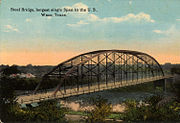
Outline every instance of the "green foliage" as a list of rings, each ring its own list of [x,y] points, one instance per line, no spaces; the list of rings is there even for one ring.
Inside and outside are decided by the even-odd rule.
[[[94,106],[94,110],[91,111],[88,115],[88,117],[87,122],[94,123],[96,122],[97,123],[105,122],[105,118],[109,116],[111,113],[112,108],[111,104],[108,103],[106,99],[103,99],[103,98],[99,96],[100,97],[94,98],[92,98],[92,102]]]
[[[13,81],[14,80],[6,77],[2,77],[1,79],[0,77],[0,94],[1,102],[4,103],[13,103],[13,102],[16,97],[15,96],[15,92],[14,91],[15,87],[13,86],[15,86],[15,82]]]
[[[6,77],[2,77],[1,79],[0,77],[0,118],[1,120],[8,119],[9,119],[9,117],[8,113],[10,109],[11,106],[15,103],[14,101],[16,97],[15,94],[14,90],[14,86],[15,84],[13,80]]]
[[[13,86],[9,86],[8,88],[11,87],[13,87],[14,90],[27,90],[25,91],[30,90],[34,90],[38,84],[38,83],[42,81],[42,79],[40,78],[21,78],[17,77],[15,78],[11,78],[7,76],[4,76],[2,79],[2,81],[12,81],[11,85],[13,84]],[[42,90],[49,89],[55,87],[56,87],[59,82],[59,80],[58,79],[55,79],[51,80],[46,80],[42,82],[42,85],[40,89]]]
[[[145,102],[153,106],[156,106],[157,103],[163,99],[163,95],[159,94],[155,94],[155,95],[145,98]]]
[[[156,94],[161,94],[163,92],[163,88],[158,86],[156,86],[154,92]],[[167,88],[166,88],[167,90],[169,89]]]
[[[130,99],[128,99],[124,102],[128,108],[136,108],[137,104],[136,100]]]
[[[7,76],[5,76],[1,78],[2,83],[0,84],[5,84],[1,86],[10,90],[13,90],[11,89],[16,90],[34,90],[37,85],[41,80],[40,78],[21,78],[15,77],[17,78],[11,78]]]
[[[43,121],[49,121],[64,122],[64,109],[61,108],[56,106],[57,105],[57,101],[49,101],[41,102],[40,106],[35,108],[33,108],[21,109],[19,105],[15,102],[16,96],[15,97],[15,92],[14,90],[18,88],[17,85],[18,85],[25,80],[19,78],[10,78],[5,76],[1,78],[0,79],[0,119],[4,122],[9,122],[16,121],[21,122],[34,121],[38,122]],[[25,81],[28,83],[28,82],[32,84],[31,79],[26,79]],[[24,86],[23,84],[22,88]]]
[[[15,82],[16,83],[15,88],[17,90],[34,90],[37,85],[41,80],[40,78],[12,78]]]
[[[125,116],[121,118],[125,121],[180,121],[180,115],[179,117],[180,111],[180,103],[175,100],[168,103],[162,106],[157,106],[157,103],[163,99],[164,98],[160,95],[157,95],[150,97],[145,100],[146,104],[148,104],[149,105],[142,104],[141,106],[133,100],[129,101],[126,101],[126,103],[127,107],[128,107],[126,111],[123,115]]]
[[[57,78],[51,79],[46,78],[48,79],[42,80],[42,83],[40,87],[40,90],[53,88],[57,86],[60,82],[61,81]]]
[[[64,109],[60,108],[57,107],[57,101],[45,101],[41,103],[40,106],[35,109],[36,113],[37,111],[38,113],[37,117],[38,115],[39,117],[38,119],[46,121],[61,121],[61,120],[64,116]]]
[[[177,96],[180,102],[180,82],[179,80],[178,84],[174,84],[174,91],[173,91]]]
[[[18,70],[17,66],[13,65],[15,66],[8,67],[3,70],[3,74],[6,75],[8,75],[20,73],[22,72]]]
[[[171,73],[174,74],[180,74],[180,68],[176,67],[172,67],[174,68],[171,68]]]
[[[76,115],[80,115],[87,116],[87,113],[85,112],[79,111],[75,111],[69,110],[69,112],[68,110],[66,114]]]
[[[118,119],[123,119],[124,115],[121,113],[113,113],[109,115],[108,118],[111,119],[115,119],[113,120]]]
[[[43,101],[45,102],[41,102],[40,106],[33,108],[21,109],[18,104],[14,105],[11,106],[9,111],[9,115],[11,118],[5,120],[8,121],[25,122],[48,122],[52,121],[59,122],[65,122],[64,115],[65,117],[64,111],[65,113],[65,110],[56,106],[57,102],[55,101]]]

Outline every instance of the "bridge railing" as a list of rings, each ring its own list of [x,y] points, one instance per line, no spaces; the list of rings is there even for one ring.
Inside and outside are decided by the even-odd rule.
[[[39,101],[54,99],[59,98],[63,98],[76,95],[80,95],[82,94],[95,92],[100,91],[116,88],[127,86],[134,85],[142,83],[147,83],[145,82],[153,81],[170,77],[170,76],[165,77],[159,76],[160,77],[155,77],[140,79],[137,81],[118,81],[114,83],[114,82],[102,83],[99,86],[97,82],[95,85],[95,83],[90,86],[86,85],[80,86],[79,89],[75,86],[73,88],[71,87],[66,89],[66,93],[63,89],[64,88],[60,88],[60,91],[54,96],[52,95],[54,91],[52,90],[39,93],[34,94],[24,95],[19,96],[18,102],[21,103],[26,103],[41,102]]]

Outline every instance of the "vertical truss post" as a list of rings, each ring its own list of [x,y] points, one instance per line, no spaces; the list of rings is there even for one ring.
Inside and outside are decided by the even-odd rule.
[[[116,68],[115,64],[116,62],[115,55],[115,51],[113,54],[113,74],[114,80],[114,84],[115,86],[116,76],[116,72],[115,74],[116,71],[115,66]]]
[[[83,70],[84,64],[82,64],[81,67],[81,87],[82,87],[84,75],[83,74]],[[83,57],[81,55],[81,63],[83,61]]]
[[[134,55],[132,55],[132,82],[134,79]]]
[[[147,73],[148,77],[150,77],[150,64],[148,59],[148,65],[149,63]]]
[[[158,75],[158,69],[156,65],[156,78]]]
[[[152,62],[152,68],[153,66],[152,73],[153,78],[154,76],[154,69],[153,60]]]
[[[118,67],[117,65],[118,73],[118,81],[120,81],[120,77],[121,77],[120,73],[120,69],[121,61],[120,63],[121,59],[119,58],[118,59]],[[118,52],[118,57],[119,57],[119,53]]]
[[[155,70],[155,78],[157,75],[157,70],[156,65],[154,65],[155,69],[154,72]]]
[[[145,61],[144,64],[144,78],[146,78],[146,63]],[[146,58],[144,56],[144,60],[146,61]]]
[[[75,80],[71,80],[75,78],[71,77],[70,76],[71,82],[75,82],[73,81]],[[71,67],[73,67],[73,60],[71,60]],[[74,84],[74,83],[71,85],[71,90],[73,88]]]
[[[77,91],[79,91],[79,66],[77,66],[77,78],[76,76],[77,80]]]
[[[91,86],[93,84],[92,79],[93,81],[92,76],[92,59],[90,61],[91,66],[90,64],[91,76],[90,74],[91,78]],[[92,53],[91,56],[92,57]]]
[[[59,74],[59,78],[61,78],[61,67],[58,67],[59,71],[58,70]]]
[[[127,55],[127,59],[126,64],[127,62],[126,66],[127,74],[127,81],[129,81],[130,73],[130,65],[129,67],[130,63],[130,57],[131,56]]]
[[[128,76],[127,74],[128,82],[131,78],[131,68],[130,70],[131,66],[130,67],[131,64],[131,56],[129,54],[127,64],[128,68],[127,72],[128,70]]]
[[[71,61],[71,67],[73,67],[73,61]]]
[[[117,65],[117,73],[118,81],[120,81],[120,58],[116,59],[118,60]],[[119,54],[117,52],[118,55],[117,56],[119,57]]]
[[[127,82],[127,73],[128,75],[127,68],[127,53],[125,56],[125,61],[124,65],[125,63],[125,67],[126,75],[125,73],[126,84]]]
[[[107,79],[108,77],[107,70],[108,58],[107,60],[108,56],[106,52],[105,58],[106,56],[106,69],[105,67],[106,71],[106,81],[105,79],[106,83],[106,87],[107,85]]]
[[[63,83],[64,90],[65,95],[66,93],[66,81],[67,80],[63,79],[63,80],[64,85]]]
[[[149,72],[151,78],[153,75],[153,73],[152,68],[153,70],[152,65],[150,61],[150,64],[151,66]]]
[[[147,65],[145,63],[145,78],[147,78],[147,66],[146,68]],[[146,56],[145,59],[147,62]]]
[[[151,66],[152,68],[150,61],[148,61],[148,77],[151,77]]]
[[[126,76],[125,63],[125,54],[123,54],[123,68],[124,72],[123,76],[123,80],[126,81]]]
[[[97,63],[98,68],[97,77],[98,84],[98,88],[100,91],[100,55],[98,55],[97,59],[98,65]]]
[[[144,62],[142,62],[142,68],[141,66],[142,72],[142,80],[144,77]]]
[[[137,59],[137,67],[136,65],[137,69],[136,67],[137,75],[137,82],[139,78],[139,72],[138,74],[139,70],[138,67],[139,67],[138,63],[139,65],[138,57]]]
[[[90,69],[89,66],[89,60],[88,62],[88,88],[90,91],[90,85],[89,80],[90,82],[89,77],[90,76],[89,73],[90,72],[89,69]]]
[[[122,86],[123,76],[123,70],[122,66],[123,60],[122,62],[122,56],[121,58],[120,62],[121,72],[121,84]],[[121,57],[122,55],[122,54],[121,52]],[[124,54],[123,53],[123,55],[124,55]]]
[[[60,66],[58,67],[59,71],[59,80],[62,81],[61,76],[61,67]],[[65,84],[64,82],[63,86]],[[64,88],[65,90],[65,87]],[[64,92],[65,92],[65,91],[64,90]]]

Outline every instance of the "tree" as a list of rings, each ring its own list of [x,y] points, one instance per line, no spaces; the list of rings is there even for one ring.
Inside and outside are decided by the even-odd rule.
[[[2,121],[8,119],[10,119],[11,115],[9,113],[11,106],[14,105],[15,101],[14,101],[16,97],[15,94],[14,87],[14,83],[13,79],[7,77],[3,77],[1,78],[0,79],[0,119],[2,119]]]
[[[178,67],[173,67],[171,70],[172,73],[176,75],[174,75],[174,79],[175,81],[173,83],[173,88],[175,93],[179,99],[180,101],[180,68]]]
[[[50,122],[48,121],[58,122],[62,122],[64,123],[64,109],[57,107],[57,101],[53,100],[40,102],[39,106],[34,108],[30,107],[32,108],[28,107],[27,109],[21,109],[19,104],[17,103],[16,102],[15,88],[16,82],[17,82],[15,78],[11,78],[5,76],[0,79],[0,119],[4,122],[10,122],[14,121],[19,122],[29,122],[27,121],[34,122],[32,121],[39,122],[43,121]]]
[[[20,72],[22,71],[18,70],[17,66],[13,65],[13,66],[5,68],[3,71],[3,74],[8,76],[12,74],[22,73]]]
[[[100,97],[94,98],[93,97],[92,102],[94,106],[94,110],[91,111],[88,116],[87,122],[94,123],[100,123],[105,122],[105,118],[109,116],[111,112],[112,108],[112,107],[110,103],[109,104],[107,100],[102,98],[103,97],[98,96]]]

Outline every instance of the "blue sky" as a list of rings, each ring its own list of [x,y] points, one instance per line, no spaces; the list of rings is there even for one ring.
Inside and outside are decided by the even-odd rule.
[[[29,0],[31,1],[23,0],[2,0],[0,4],[0,64],[57,64],[65,59],[84,52],[101,49],[123,49],[136,50],[148,53],[156,58],[161,63],[169,62],[176,63],[180,63],[180,1],[178,0],[42,0],[44,1],[36,0]],[[48,9],[55,8],[85,8],[83,9],[91,8],[95,8],[97,12],[68,12],[66,17],[42,17],[40,12],[14,12],[10,11],[10,8],[44,8]],[[61,54],[67,54],[66,58]],[[12,56],[19,55],[19,58]],[[46,60],[50,56],[50,61]],[[50,12],[48,13],[54,14],[54,12]],[[42,59],[41,54],[44,54]]]

